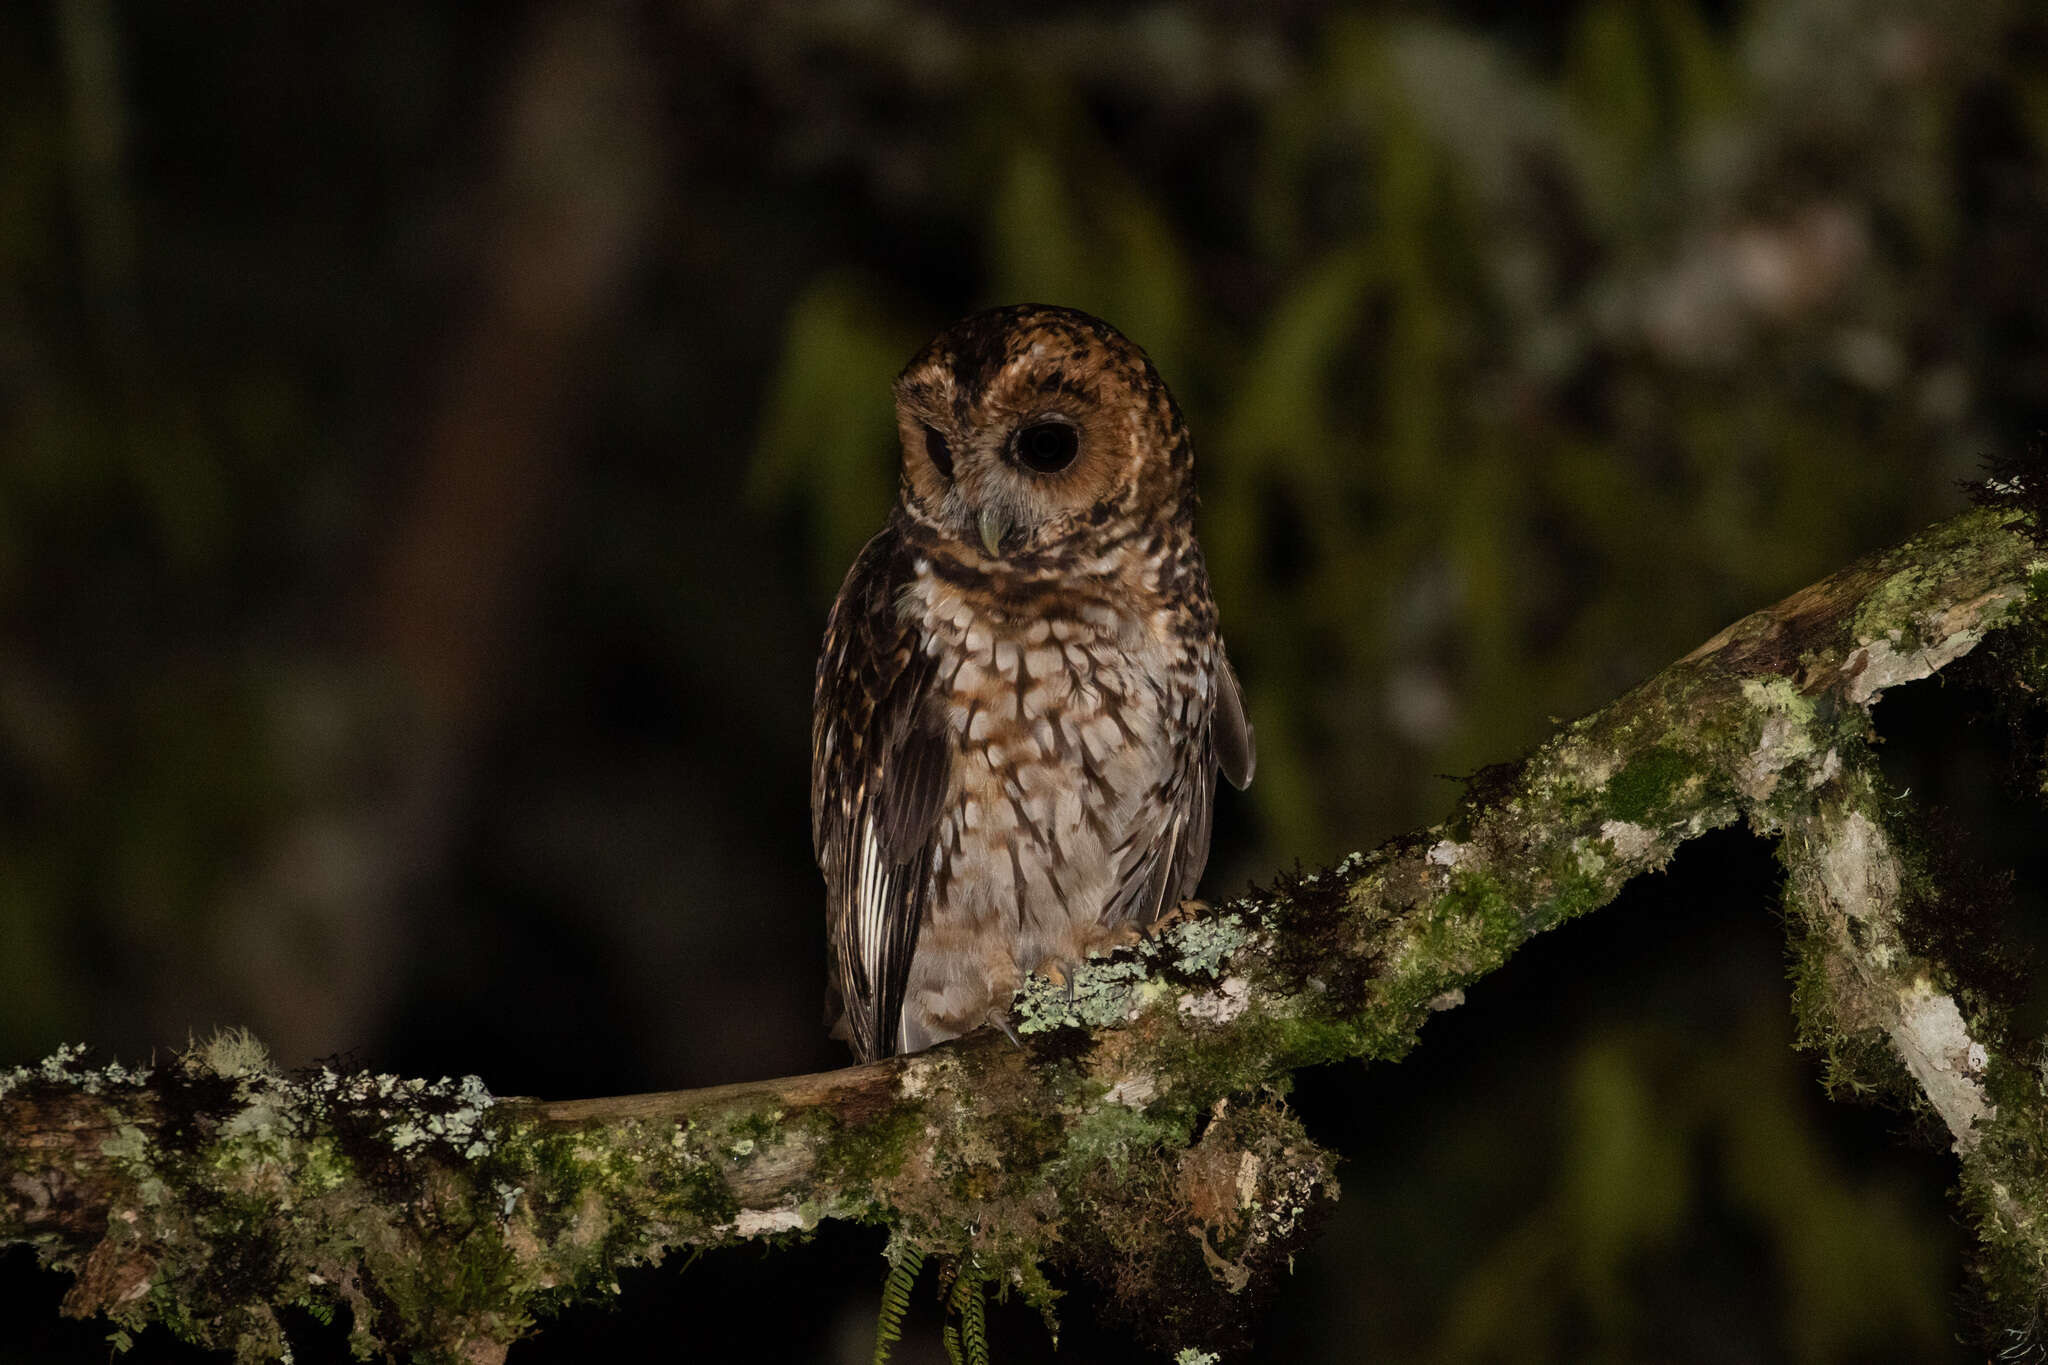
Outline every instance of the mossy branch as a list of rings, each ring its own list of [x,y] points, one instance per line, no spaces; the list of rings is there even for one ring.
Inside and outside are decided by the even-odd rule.
[[[85,1066],[76,1051],[0,1076],[0,1244],[25,1244],[77,1276],[66,1311],[107,1314],[124,1331],[152,1322],[256,1360],[283,1350],[277,1307],[348,1313],[358,1349],[435,1360],[494,1361],[552,1305],[614,1289],[617,1268],[676,1250],[800,1236],[826,1218],[885,1223],[899,1249],[954,1257],[957,1273],[1049,1303],[1047,1269],[1090,1274],[1160,1343],[1216,1345],[1242,1295],[1275,1272],[1334,1189],[1331,1156],[1312,1143],[1278,1098],[1293,1069],[1338,1059],[1402,1057],[1424,1023],[1536,934],[1608,902],[1632,876],[1662,867],[1684,841],[1739,820],[1782,841],[1802,1029],[1845,1087],[1884,1087],[1933,1113],[1952,1136],[2000,1324],[2030,1332],[2048,1290],[2048,1116],[2035,1042],[2012,1037],[2001,1005],[1913,929],[1940,901],[1870,758],[1870,707],[1888,689],[1935,674],[1997,630],[2048,638],[2048,562],[2015,517],[1987,509],[1959,517],[1745,619],[1598,713],[1568,725],[1517,765],[1487,771],[1448,822],[1218,908],[1079,973],[1070,992],[1036,981],[1015,1007],[1024,1048],[987,1032],[921,1055],[842,1071],[688,1092],[566,1102],[492,1098],[479,1083],[278,1071],[248,1039],[230,1035],[149,1072]]]

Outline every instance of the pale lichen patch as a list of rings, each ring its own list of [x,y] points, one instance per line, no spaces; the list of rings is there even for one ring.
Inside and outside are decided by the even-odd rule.
[[[199,1059],[218,1076],[230,1079],[250,1077],[269,1078],[277,1073],[266,1047],[246,1029],[231,1028],[219,1031],[206,1043],[198,1046],[195,1051]]]
[[[1183,1017],[1215,1024],[1229,1023],[1243,1013],[1249,1002],[1249,984],[1243,977],[1231,976],[1225,978],[1213,992],[1184,994],[1177,1002],[1177,1010]]]
[[[1974,648],[2004,615],[2023,601],[2026,593],[2019,586],[2003,586],[1923,615],[1913,621],[1915,640],[1908,641],[1907,634],[1895,627],[1882,632],[1849,655],[1842,665],[1847,699],[1861,706],[1888,688],[1927,677]]]
[[[1154,1077],[1146,1072],[1124,1078],[1111,1087],[1104,1097],[1106,1102],[1134,1109],[1142,1109],[1158,1095],[1157,1083]]]
[[[1987,1056],[1983,1046],[1972,1038],[1953,996],[1936,990],[1925,978],[1918,978],[1900,994],[1900,1018],[1891,1035],[1905,1063],[1954,1138],[1956,1151],[1966,1153],[1978,1143],[1977,1125],[1996,1117],[1996,1107],[1987,1100],[1982,1079]]]
[[[1151,977],[1150,964],[1164,961],[1183,974],[1214,977],[1221,975],[1224,963],[1253,939],[1253,933],[1238,913],[1192,919],[1172,926],[1156,939],[1145,940],[1107,960],[1091,960],[1077,965],[1064,985],[1033,975],[1020,989],[1012,1005],[1020,1033],[1037,1033],[1064,1027],[1102,1027],[1135,1019],[1146,1005],[1169,997],[1169,986]]]
[[[1106,962],[1091,962],[1078,965],[1065,987],[1038,976],[1029,977],[1012,1004],[1022,1033],[1038,1033],[1064,1027],[1104,1027],[1128,1020],[1139,1007],[1147,972],[1142,961],[1124,958]]]
[[[1900,891],[1900,872],[1883,831],[1860,810],[1853,810],[1826,825],[1826,846],[1820,850],[1817,866],[1825,895],[1849,917],[1864,920],[1893,918]],[[1875,967],[1889,967],[1896,952],[1893,934],[1875,935],[1866,950]]]
[[[1641,825],[1626,821],[1608,820],[1601,826],[1601,835],[1618,857],[1630,861],[1646,858],[1659,846],[1656,832]]]
[[[1263,1163],[1257,1153],[1247,1150],[1241,1153],[1236,1185],[1239,1209],[1249,1210],[1257,1205],[1258,1177]]]
[[[1241,916],[1233,913],[1216,917],[1191,920],[1176,926],[1165,937],[1177,953],[1175,963],[1182,970],[1191,974],[1218,975],[1224,960],[1243,946],[1250,938]]]
[[[761,1210],[741,1210],[734,1220],[734,1229],[740,1237],[751,1237],[803,1230],[810,1226],[801,1210],[793,1206]]]
[[[1745,700],[1759,717],[1756,742],[1732,773],[1737,790],[1752,802],[1763,802],[1773,794],[1785,769],[1812,756],[1817,746],[1813,736],[1815,711],[1813,699],[1804,696],[1790,680],[1778,676],[1764,679],[1744,679],[1740,687]]]
[[[60,1044],[49,1056],[33,1066],[17,1066],[0,1070],[0,1096],[5,1096],[11,1089],[31,1081],[38,1081],[75,1088],[88,1095],[98,1095],[114,1087],[138,1086],[147,1082],[152,1074],[149,1068],[130,1068],[114,1061],[98,1068],[80,1065],[90,1049],[85,1044]]]
[[[941,1051],[915,1055],[906,1061],[897,1079],[898,1092],[905,1099],[919,1099],[946,1086],[949,1078],[959,1067],[951,1053]]]
[[[1846,679],[1844,694],[1853,704],[1866,705],[1883,692],[1895,686],[1927,677],[1950,659],[1959,655],[1975,644],[1978,638],[1974,632],[1965,632],[1931,648],[1916,644],[1902,648],[1901,642],[1881,637],[1856,650],[1843,662],[1842,671]],[[1941,659],[1940,653],[1951,648],[1954,652]]]
[[[1454,869],[1475,852],[1475,845],[1445,839],[1432,846],[1427,853],[1427,861],[1431,865]]]
[[[1574,723],[1571,733],[1557,743],[1553,755],[1558,768],[1589,789],[1605,787],[1626,765],[1626,755],[1606,745],[1590,743],[1577,732],[1584,726],[1584,720]]]

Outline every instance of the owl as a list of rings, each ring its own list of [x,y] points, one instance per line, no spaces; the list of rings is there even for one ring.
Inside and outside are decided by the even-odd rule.
[[[894,383],[902,463],[898,504],[851,568],[831,612],[815,681],[812,782],[813,844],[827,886],[832,985],[845,1035],[862,1061],[925,1048],[992,1022],[1005,1026],[1013,993],[1033,970],[1064,969],[1152,924],[1191,895],[1208,857],[1216,771],[1242,789],[1254,774],[1253,731],[1222,643],[1194,523],[1193,445],[1177,405],[1144,352],[1105,322],[1069,308],[1023,304],[974,314],[945,331],[913,359]]]

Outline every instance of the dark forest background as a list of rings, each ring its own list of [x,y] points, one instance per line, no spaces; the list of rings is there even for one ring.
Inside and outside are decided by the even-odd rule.
[[[675,1088],[840,1065],[820,1026],[824,948],[806,794],[812,662],[831,592],[894,493],[890,377],[928,335],[976,306],[1036,299],[1097,311],[1149,349],[1191,416],[1204,495],[1199,527],[1261,744],[1258,783],[1223,797],[1209,888],[1223,896],[1282,866],[1325,863],[1445,813],[1464,774],[1525,748],[1752,610],[1963,505],[1959,482],[2048,428],[2048,17],[2037,4],[1868,1],[983,6],[886,0],[293,5],[18,0],[0,8],[0,1065],[34,1060],[68,1039],[136,1060],[239,1023],[293,1067],[327,1057],[554,1097]],[[1294,1099],[1315,1134],[1347,1153],[1343,1203],[1266,1318],[1262,1358],[1306,1362],[1908,1362],[1976,1360],[1946,1154],[1904,1115],[1829,1105],[1814,1060],[1793,1051],[1769,846],[1726,834],[1515,961],[1396,1067],[1305,1075]],[[883,1266],[879,1231],[830,1227],[795,1253],[728,1252],[625,1275],[618,1303],[569,1309],[512,1359],[865,1360]],[[2014,933],[2039,934],[2043,818],[2000,789],[2005,734],[1977,724],[1966,687],[1926,683],[1880,708],[1889,762],[1966,862],[2020,871]],[[0,1257],[0,1361],[104,1362],[106,1326],[57,1319],[62,1279]],[[1074,1284],[1056,1358],[1079,1365],[1133,1354]],[[1054,1358],[1034,1314],[997,1312],[1000,1360]],[[299,1361],[340,1359],[342,1330],[294,1322]],[[898,1359],[938,1359],[933,1311]],[[130,1360],[197,1358],[153,1331]]]

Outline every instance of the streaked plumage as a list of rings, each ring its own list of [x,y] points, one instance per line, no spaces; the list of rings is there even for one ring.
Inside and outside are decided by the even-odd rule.
[[[1144,353],[1105,323],[1074,310],[1026,305],[983,312],[954,325],[914,358],[895,384],[904,469],[898,506],[852,567],[831,613],[816,682],[812,778],[814,846],[827,884],[834,987],[853,1048],[862,1059],[921,1049],[999,1017],[1025,975],[1046,963],[1072,963],[1154,921],[1191,894],[1207,859],[1215,772],[1243,787],[1254,769],[1252,734],[1221,639],[1195,534],[1192,447],[1178,408]]]

